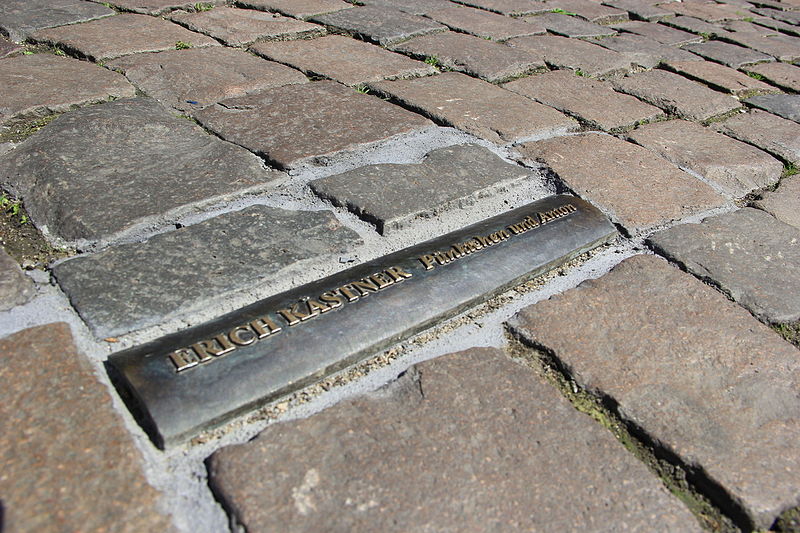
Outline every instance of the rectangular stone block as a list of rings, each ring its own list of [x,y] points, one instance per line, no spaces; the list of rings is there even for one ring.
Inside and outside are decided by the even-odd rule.
[[[746,65],[774,61],[774,58],[766,54],[730,43],[715,40],[696,44],[689,44],[683,48],[711,61],[717,62],[735,69],[739,69]]]
[[[734,138],[753,145],[783,160],[800,166],[800,127],[797,123],[760,110],[754,109],[748,113],[734,116],[716,125],[717,130]]]
[[[625,10],[601,4],[600,2],[592,0],[545,0],[545,5],[570,13],[574,13],[577,16],[593,23],[606,25],[628,20],[628,15]]]
[[[656,42],[649,38],[633,34],[622,34],[617,36],[591,40],[604,48],[618,52],[634,65],[647,69],[651,69],[668,60],[681,61],[689,61],[696,60],[700,61],[698,57],[686,51],[676,47]]]
[[[259,9],[266,11],[277,12],[302,20],[306,20],[314,16],[339,11],[345,9],[354,8],[353,4],[342,0],[243,0],[236,2],[244,7]]]
[[[749,105],[759,108],[778,116],[796,122],[800,122],[800,95],[790,94],[770,94],[750,97],[745,102]]]
[[[3,0],[0,4],[0,33],[8,36],[11,41],[22,42],[33,33],[42,29],[78,23],[114,15],[116,11],[106,6],[82,0]]]
[[[544,34],[546,29],[535,24],[529,24],[519,20],[482,10],[463,6],[445,8],[429,12],[427,16],[457,31],[496,41],[504,41],[514,37]]]
[[[684,76],[704,83],[718,90],[730,93],[738,98],[745,98],[758,94],[777,92],[777,89],[750,76],[726,66],[708,61],[668,61],[665,67]]]
[[[703,37],[661,24],[649,22],[637,21],[631,21],[618,25],[613,26],[622,31],[642,36],[667,45],[676,46],[681,46],[687,44],[703,42]]]
[[[537,0],[453,0],[458,4],[473,7],[492,12],[515,17],[546,11],[550,9],[544,3]]]
[[[523,37],[510,40],[507,44],[513,48],[527,51],[542,57],[548,66],[555,69],[566,69],[575,70],[592,77],[603,78],[608,78],[624,74],[630,71],[632,67],[630,60],[618,53],[579,39],[569,39],[564,37],[552,35],[545,36]]]
[[[649,1],[635,0],[610,0],[603,3],[626,11],[634,18],[654,22],[675,16],[675,13],[661,8]]]
[[[524,21],[543,27],[550,33],[561,36],[575,38],[605,37],[616,35],[616,31],[606,26],[601,26],[574,16],[567,15],[559,13],[545,13],[543,14],[525,18]]]
[[[774,62],[772,63],[763,63],[746,67],[744,70],[754,73],[772,84],[785,90],[800,92],[800,67],[794,66],[786,63]]]
[[[753,205],[769,213],[779,220],[796,228],[800,229],[800,176],[790,176],[782,179],[779,186],[773,191],[765,193],[761,199],[757,200]]]
[[[349,9],[315,17],[310,20],[346,33],[384,46],[388,46],[418,36],[438,32],[447,31],[446,27],[427,18],[402,12],[391,8],[379,6],[360,6],[353,9]]]

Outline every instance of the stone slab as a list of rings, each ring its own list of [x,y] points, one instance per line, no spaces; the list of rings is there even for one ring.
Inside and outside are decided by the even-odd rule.
[[[304,20],[314,16],[339,11],[345,9],[354,8],[353,4],[342,0],[240,0],[236,4],[246,7],[281,13],[285,15]]]
[[[320,26],[292,18],[282,16],[275,13],[267,13],[259,11],[222,7],[202,12],[193,12],[179,11],[170,15],[171,20],[180,24],[192,31],[198,32],[215,38],[230,46],[240,47],[249,45],[260,40],[286,40],[317,37],[325,34],[326,30]]]
[[[669,113],[688,120],[699,121],[705,121],[731,112],[741,107],[739,101],[732,97],[712,90],[698,83],[689,80],[677,74],[661,70],[654,70],[634,74],[622,79],[612,81],[616,90],[629,94],[658,107]]]
[[[661,448],[671,452],[738,502],[757,528],[769,528],[778,513],[799,503],[800,495],[796,473],[800,467],[800,401],[797,396],[800,361],[796,349],[737,305],[700,281],[654,256],[640,255],[626,260],[600,279],[584,282],[579,287],[523,310],[511,322],[512,329],[527,341],[546,347],[580,387],[613,400],[619,413],[642,431]]]
[[[578,76],[571,71],[557,70],[534,76],[527,77],[504,85],[504,88],[533,99],[575,117],[588,126],[608,131],[620,130],[632,127],[641,122],[646,122],[663,117],[664,113],[659,109],[628,95],[615,92],[610,83]]]
[[[262,90],[285,85],[307,83],[307,78],[302,73],[290,67],[256,57],[246,52],[225,47],[214,47],[202,49],[175,50],[153,53],[132,55],[108,62],[107,66],[120,71],[142,91],[164,104],[186,112],[202,108],[228,98],[242,96]]]
[[[102,5],[81,0],[4,0],[0,5],[0,34],[4,35],[14,42],[22,42],[34,32],[42,29],[83,22],[114,15],[114,10]]]
[[[800,95],[778,94],[772,94],[770,95],[762,95],[749,98],[744,101],[749,105],[756,107],[773,114],[796,122],[800,122]]]
[[[751,10],[755,13],[775,19],[789,24],[800,25],[800,13],[793,11],[779,10],[768,8],[759,8]]]
[[[697,44],[686,45],[684,49],[688,50],[702,57],[712,61],[717,62],[735,69],[748,65],[764,62],[774,61],[773,57],[751,49],[742,47],[737,45],[715,40]]]
[[[656,42],[649,38],[633,34],[622,34],[617,36],[593,40],[596,44],[619,53],[635,65],[650,70],[667,61],[690,61],[695,60],[702,61],[698,57],[686,51],[676,47]]]
[[[800,92],[800,67],[778,62],[764,63],[746,67],[746,71],[755,73],[772,84],[786,90]]]
[[[370,165],[340,174],[312,181],[309,185],[315,194],[330,201],[336,206],[344,206],[362,219],[375,225],[380,234],[411,225],[416,220],[422,218],[430,219],[445,211],[463,208],[476,203],[479,199],[507,189],[532,178],[531,173],[524,168],[507,163],[487,149],[476,145],[460,145],[430,151],[422,163],[409,165],[387,164]]]
[[[431,66],[362,41],[339,35],[330,35],[319,39],[256,43],[251,49],[256,53],[268,59],[289,65],[298,69],[309,75],[323,76],[353,86],[379,80],[415,77],[433,74],[437,71]]]
[[[753,24],[748,24],[749,27],[747,31],[734,31],[726,34],[725,39],[731,41],[740,45],[772,56],[780,61],[789,62],[795,62],[800,61],[800,40],[796,37],[781,34],[772,30],[760,27]]]
[[[87,62],[42,53],[31,55],[22,55],[0,61],[0,91],[3,95],[3,101],[0,105],[0,124],[29,120],[55,113],[68,111],[75,106],[101,102],[108,99],[132,97],[135,93],[134,87],[122,76]]]
[[[382,46],[388,46],[418,36],[448,30],[445,26],[437,23],[427,18],[402,12],[398,10],[381,6],[362,6],[351,9],[344,10],[329,14],[313,17],[312,21],[378,44]]]
[[[546,67],[543,59],[535,54],[520,50],[511,49],[505,45],[462,33],[445,32],[415,38],[393,47],[395,51],[409,55],[418,59],[435,58],[439,65],[447,69],[462,72],[489,82],[495,83],[527,74]]]
[[[22,47],[0,36],[0,59],[8,57],[23,50]]]
[[[549,10],[544,4],[538,0],[454,0],[456,3],[504,15],[515,17],[536,13]]]
[[[370,85],[379,93],[388,95],[405,106],[419,111],[438,123],[452,126],[495,143],[508,143],[532,137],[542,138],[565,133],[577,129],[577,123],[572,119],[553,109],[531,101],[521,96],[483,81],[455,72],[448,72],[432,77],[380,83]]]
[[[797,321],[800,317],[800,230],[777,220],[765,212],[750,207],[730,213],[705,219],[701,224],[687,224],[674,227],[651,236],[649,241],[660,253],[702,279],[711,281],[734,300],[763,321],[774,323]]]
[[[194,7],[198,2],[182,0],[112,0],[108,3],[124,11],[150,15],[160,15],[176,9],[189,9]],[[226,0],[208,0],[198,3],[210,6],[223,4]],[[91,0],[95,2],[100,0]]]
[[[605,5],[593,0],[545,0],[545,5],[562,10],[575,15],[593,23],[606,25],[628,20],[628,14],[625,10]]]
[[[2,247],[0,247],[0,311],[7,311],[19,305],[23,305],[32,299],[35,295],[36,291],[31,279],[24,274],[15,260],[8,255]]]
[[[606,26],[602,26],[585,20],[578,17],[557,13],[547,13],[539,15],[525,18],[525,21],[545,28],[549,33],[566,37],[578,38],[601,37],[605,37],[616,35],[616,31]]]
[[[449,0],[360,0],[359,4],[387,7],[399,10],[408,13],[416,15],[425,15],[430,11],[453,6]]]
[[[179,118],[151,99],[138,98],[121,100],[77,110],[63,115],[0,159],[0,181],[23,198],[28,213],[39,228],[46,228],[50,235],[68,241],[96,241],[114,238],[121,233],[146,226],[214,202],[230,199],[245,193],[265,190],[278,173],[263,170],[261,160],[246,151],[208,134],[189,120]]]
[[[147,419],[141,419],[158,445],[169,446],[268,401],[295,390],[419,332],[614,237],[616,232],[597,209],[573,196],[550,197],[433,240],[397,252],[269,298],[205,324],[179,332],[110,357],[109,364],[125,395]],[[237,343],[233,351],[222,351],[217,342]],[[261,341],[250,327],[258,327],[262,333]],[[510,224],[520,233],[511,234]]]
[[[231,142],[244,146],[284,169],[307,164],[325,165],[336,155],[369,147],[398,135],[415,132],[432,126],[431,122],[423,117],[370,95],[361,94],[333,81],[322,81],[296,86],[286,86],[235,99],[231,99],[196,112],[196,117],[205,126]]]
[[[779,158],[795,165],[800,165],[800,126],[796,122],[790,121],[760,110],[753,110],[748,113],[735,116],[717,125],[717,130],[734,138],[758,147]]]
[[[174,531],[169,518],[155,511],[160,495],[147,482],[142,472],[140,454],[112,404],[108,389],[98,381],[86,357],[77,351],[68,324],[55,323],[24,330],[0,340],[0,378],[4,383],[0,405],[0,491],[3,495],[3,526],[5,531],[116,531],[130,533],[145,531]]]
[[[796,36],[794,37],[800,36],[800,27],[795,24],[791,24],[773,19],[768,17],[754,17],[753,22],[760,26],[780,31],[789,35]]]
[[[746,98],[755,94],[763,94],[777,91],[774,87],[753,78],[743,73],[725,66],[707,61],[668,61],[666,65],[668,69],[678,73],[685,77],[702,82],[717,90],[730,93],[738,98]]]
[[[131,54],[176,49],[178,43],[184,43],[193,47],[219,46],[218,42],[208,36],[193,32],[169,21],[144,15],[132,14],[121,14],[116,16],[85,23],[38,31],[31,36],[35,41],[54,45],[73,52],[96,62],[100,62]]]
[[[632,21],[615,27],[625,32],[636,34],[660,43],[673,46],[681,46],[687,44],[702,42],[703,38],[700,36],[661,24],[641,21]]]
[[[523,37],[510,40],[508,44],[513,48],[527,51],[542,56],[547,65],[555,69],[566,69],[575,70],[592,77],[605,78],[621,75],[630,71],[632,67],[630,60],[618,53],[588,42],[576,39],[570,39],[560,36],[549,35],[545,36]]]
[[[585,134],[523,144],[518,148],[522,156],[547,164],[569,188],[605,210],[617,222],[633,233],[680,219],[722,205],[725,200],[708,186],[646,149],[607,135]]]
[[[715,23],[733,20],[741,20],[747,17],[748,12],[735,6],[704,0],[685,0],[681,2],[669,2],[659,5],[665,9],[674,12],[679,15],[693,17],[711,23]]]
[[[721,25],[709,23],[694,17],[684,16],[678,16],[661,20],[662,24],[682,30],[700,35],[707,39],[717,36],[726,32]]]
[[[535,24],[530,24],[523,21],[486,11],[463,6],[445,8],[428,12],[427,16],[457,31],[496,41],[504,41],[514,37],[535,35],[545,33],[545,29]]]
[[[209,461],[210,480],[239,521],[252,533],[268,531],[307,532],[325,530],[337,532],[463,531],[504,530],[546,531],[599,530],[598,524],[619,531],[647,530],[654,522],[664,531],[700,531],[694,517],[603,429],[573,409],[553,389],[497,350],[482,348],[451,354],[417,365],[386,390],[341,403],[310,418],[271,426],[253,441],[217,451]],[[569,476],[564,475],[563,464],[569,463]]]
[[[627,11],[633,18],[645,21],[650,21],[654,22],[675,16],[674,12],[662,9],[649,1],[637,0],[615,0],[604,2],[604,4]]]
[[[781,180],[780,184],[774,191],[765,193],[762,198],[754,203],[755,206],[769,213],[779,220],[796,228],[800,229],[800,177],[790,176]]]
[[[673,120],[641,126],[629,134],[629,138],[638,144],[652,150],[678,166],[692,170],[722,188],[735,198],[742,198],[754,190],[777,184],[783,170],[783,164],[764,152],[750,145],[738,141],[695,123],[678,120]]]

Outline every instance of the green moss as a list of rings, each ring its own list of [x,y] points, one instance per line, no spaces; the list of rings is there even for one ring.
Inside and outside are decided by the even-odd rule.
[[[772,529],[781,533],[800,533],[800,508],[793,508],[781,514]]]
[[[772,325],[772,328],[787,341],[800,348],[800,322],[793,322],[791,323],[783,323]]]
[[[785,164],[784,169],[782,173],[782,178],[784,178],[792,176],[797,175],[800,171],[795,164],[790,162],[790,163]]]
[[[48,124],[61,114],[57,113],[31,121],[25,122],[20,122],[0,131],[0,143],[9,142],[17,143],[24,140]]]
[[[763,75],[753,72],[747,72],[747,75],[750,77],[759,81],[763,81],[764,78]]]
[[[566,15],[571,16],[577,16],[577,14],[572,12],[569,12],[560,8],[555,8],[557,9],[553,9],[549,12],[553,13]]]
[[[199,12],[209,11],[215,7],[214,4],[210,3],[205,3],[199,2],[194,4],[194,11]]]
[[[192,48],[192,44],[182,41],[177,41],[175,45],[175,49],[178,50],[188,49]]]

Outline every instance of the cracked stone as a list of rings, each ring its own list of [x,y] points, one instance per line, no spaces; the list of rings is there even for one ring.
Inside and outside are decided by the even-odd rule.
[[[800,177],[792,176],[782,179],[780,184],[774,191],[764,193],[762,198],[754,203],[755,206],[769,213],[779,220],[796,228],[800,229]]]

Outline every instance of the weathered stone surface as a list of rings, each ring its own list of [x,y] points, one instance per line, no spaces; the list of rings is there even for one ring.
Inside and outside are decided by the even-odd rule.
[[[504,88],[523,95],[568,114],[593,127],[608,131],[630,128],[640,122],[653,120],[664,115],[661,110],[631,96],[615,92],[610,83],[577,76],[572,71],[559,70],[525,78],[506,84]]]
[[[593,0],[545,0],[545,5],[549,7],[560,9],[569,13],[574,13],[578,16],[591,22],[598,24],[610,24],[623,21],[628,20],[628,13],[624,10],[607,6]]]
[[[750,207],[730,213],[705,219],[701,224],[686,224],[677,226],[651,236],[649,241],[659,252],[697,276],[711,281],[761,320],[771,322],[788,322],[800,319],[800,230],[777,220],[765,212]]]
[[[651,439],[724,488],[750,515],[758,528],[768,528],[781,510],[796,505],[800,496],[796,473],[800,467],[800,401],[797,396],[800,361],[795,348],[734,303],[690,275],[653,256],[641,255],[628,259],[600,279],[584,282],[579,287],[523,310],[510,324],[523,338],[548,348],[580,387],[613,399],[622,415],[649,435]]]
[[[248,531],[312,532],[321,530],[359,532],[518,530],[564,531],[572,529],[591,530],[606,527],[629,532],[656,523],[665,531],[699,531],[696,521],[608,432],[574,410],[556,391],[495,349],[472,349],[419,364],[390,386],[375,393],[341,403],[310,418],[268,427],[259,437],[243,445],[224,448],[210,458],[210,481]],[[569,462],[570,476],[563,476],[563,463]]]
[[[676,47],[656,42],[649,38],[632,34],[623,34],[618,36],[593,40],[596,44],[619,53],[635,65],[648,69],[654,68],[665,61],[689,61],[696,60],[701,61],[701,59],[691,53]]]
[[[336,254],[347,252],[361,242],[357,234],[341,225],[330,212],[298,212],[253,205],[241,211],[225,214],[198,224],[155,236],[146,242],[121,245],[91,256],[80,257],[61,263],[54,268],[54,274],[73,305],[98,337],[120,334],[158,323],[167,318],[185,314],[207,303],[219,294],[253,287],[278,274],[284,275],[315,262],[335,260]]]
[[[318,196],[330,200],[337,206],[345,206],[364,220],[375,225],[381,234],[406,226],[419,218],[428,218],[450,209],[463,207],[474,204],[481,198],[506,189],[532,176],[528,171],[520,167],[506,163],[487,149],[476,145],[464,145],[437,149],[430,152],[421,164],[405,165],[388,164],[364,166],[357,169],[311,182],[310,187]]]
[[[123,76],[89,63],[42,53],[43,54],[23,55],[0,61],[0,94],[3,94],[3,100],[0,104],[0,124],[18,120],[27,120],[57,112],[64,112],[75,106],[104,101],[110,98],[121,98],[134,96],[136,90]]]
[[[457,3],[505,15],[514,16],[521,16],[551,10],[544,3],[537,0],[453,0]]]
[[[110,0],[110,4],[125,11],[131,11],[136,13],[152,15],[159,15],[175,9],[184,8],[191,8],[195,6],[197,2],[182,0]],[[223,4],[225,0],[208,0],[200,3],[210,5],[216,5]]]
[[[775,94],[769,95],[762,95],[749,98],[745,101],[747,104],[764,110],[773,114],[796,122],[800,122],[800,95]]]
[[[697,18],[704,21],[711,23],[733,20],[741,20],[747,17],[747,12],[734,6],[703,0],[684,0],[680,2],[670,2],[664,3],[659,6],[680,15]]]
[[[0,378],[4,383],[0,405],[0,491],[3,495],[3,525],[5,531],[117,531],[131,533],[146,531],[173,531],[169,518],[155,511],[159,495],[146,481],[141,470],[139,453],[113,407],[107,388],[97,380],[87,358],[77,351],[67,323],[55,323],[28,329],[0,340]]]
[[[345,9],[354,8],[353,4],[347,2],[343,0],[242,0],[237,3],[243,6],[269,11],[278,12],[293,17],[305,20],[313,16],[339,11]]]
[[[13,54],[18,52],[22,50],[22,47],[0,36],[0,59],[8,57]]]
[[[653,4],[649,1],[635,0],[614,0],[603,3],[626,11],[638,19],[653,22],[676,16],[674,12],[662,9]]]
[[[734,197],[740,198],[755,190],[777,183],[780,178],[783,168],[782,163],[753,146],[738,141],[697,124],[679,120],[643,125],[628,135],[634,142],[654,151],[666,159],[679,166],[690,169],[708,180],[717,184]]]
[[[195,47],[216,46],[220,44],[210,37],[190,31],[174,23],[161,19],[144,15],[130,14],[121,14],[116,16],[85,23],[38,31],[31,37],[36,41],[55,45],[71,50],[94,61],[103,61],[135,53],[152,52],[175,49],[179,42]]]
[[[791,24],[770,18],[761,16],[763,17],[754,17],[754,23],[760,26],[780,31],[787,34],[795,36],[800,36],[800,27],[795,24]]]
[[[740,98],[756,94],[762,94],[777,91],[774,87],[753,78],[743,73],[725,66],[707,61],[668,61],[666,67],[684,76],[704,83],[718,90],[730,93]]]
[[[770,55],[776,58],[780,61],[789,62],[797,62],[800,58],[800,41],[795,37],[784,35],[774,31],[751,24],[746,24],[749,28],[745,31],[733,31],[725,35],[725,39],[760,52]]]
[[[770,62],[746,67],[746,71],[755,73],[761,76],[769,82],[784,89],[800,92],[800,68],[789,64],[777,62]]]
[[[794,176],[783,178],[778,188],[774,191],[765,193],[762,199],[755,202],[755,206],[769,213],[779,220],[800,229],[800,177]]]
[[[402,12],[398,10],[381,6],[361,6],[355,8],[315,17],[311,20],[318,23],[338,29],[367,40],[386,46],[418,36],[436,32],[447,31],[446,27],[427,18]]]
[[[702,57],[728,66],[737,69],[747,65],[764,62],[774,61],[774,58],[760,52],[725,42],[717,41],[708,41],[703,43],[686,45],[684,49],[688,50]]]
[[[800,165],[800,126],[796,123],[759,110],[753,110],[748,113],[735,116],[717,125],[717,130],[736,139],[743,141],[758,147],[780,158],[796,165]]]
[[[493,40],[502,41],[515,37],[535,35],[545,33],[544,28],[535,24],[530,24],[523,21],[486,11],[463,6],[445,8],[428,12],[427,16],[455,30]]]
[[[795,25],[800,25],[800,13],[793,11],[778,10],[769,8],[760,8],[756,9],[753,9],[753,12],[787,23]]]
[[[227,139],[262,155],[283,168],[295,167],[304,164],[326,164],[334,154],[356,150],[401,134],[417,131],[433,125],[427,119],[369,95],[364,95],[330,80],[295,86],[286,86],[235,99],[231,99],[197,112],[197,118],[205,126]]]
[[[78,110],[63,115],[0,159],[0,182],[20,194],[31,217],[39,227],[45,226],[51,235],[70,241],[84,239],[92,241],[113,238],[116,234],[152,223],[160,217],[171,217],[199,205],[266,188],[275,174],[264,170],[259,159],[246,151],[209,135],[190,121],[178,118],[150,98],[120,100]]]
[[[567,37],[579,38],[600,37],[605,37],[615,35],[616,31],[605,26],[601,26],[574,16],[557,13],[546,13],[540,15],[524,18],[525,21],[545,28],[550,33]]]
[[[623,31],[639,35],[660,43],[673,46],[681,46],[686,44],[702,42],[703,37],[661,24],[641,21],[630,21],[623,25],[615,26]]]
[[[741,107],[740,103],[734,98],[712,90],[702,85],[687,79],[677,74],[661,70],[656,70],[633,74],[625,78],[613,81],[615,89],[634,96],[658,107],[669,113],[688,120],[703,121],[728,113]]]
[[[174,50],[156,53],[138,54],[121,58],[108,63],[109,67],[122,71],[137,87],[164,104],[185,111],[202,108],[227,98],[242,96],[260,90],[292,84],[306,83],[307,79],[302,73],[287,66],[255,57],[243,51],[222,47],[204,49]]]
[[[711,38],[725,32],[724,28],[719,25],[706,22],[697,18],[685,16],[676,16],[676,17],[664,19],[661,23],[675,28]]]
[[[465,34],[453,32],[445,32],[416,38],[395,46],[393,50],[421,59],[434,57],[445,68],[465,73],[492,83],[520,76],[545,67],[543,59],[537,55],[521,50],[514,50],[502,44]]]
[[[438,123],[444,123],[495,143],[511,142],[532,137],[542,138],[565,133],[578,128],[574,120],[551,108],[532,102],[526,98],[483,81],[455,72],[447,72],[431,77],[373,84],[373,88],[396,99],[405,106],[418,110]]]
[[[524,37],[510,40],[508,45],[514,48],[531,52],[542,57],[549,66],[556,69],[569,69],[579,71],[586,75],[600,78],[611,77],[629,72],[632,66],[629,60],[618,53],[578,39],[570,39],[560,36],[548,35],[546,36]]]
[[[351,86],[378,80],[425,76],[436,72],[433,67],[368,43],[339,35],[332,35],[316,39],[278,42],[257,43],[251,48],[254,52],[269,59],[290,65],[310,75],[321,75]]]
[[[323,27],[296,19],[282,16],[275,13],[267,13],[259,11],[223,7],[202,12],[191,12],[180,11],[171,15],[170,19],[184,26],[190,30],[208,35],[217,39],[230,46],[246,46],[258,40],[285,40],[315,37],[323,35],[327,32]]]
[[[88,21],[116,14],[114,10],[102,5],[80,0],[4,0],[0,5],[0,34],[5,35],[14,42],[22,42],[32,33],[42,29]]]
[[[451,7],[452,3],[448,0],[360,0],[360,3],[366,5],[373,5],[393,8],[404,12],[416,15],[425,15],[430,11],[447,7]]]
[[[0,247],[0,311],[5,311],[28,302],[35,294],[35,289],[31,280],[24,274],[15,260],[8,255],[2,247]]]
[[[617,221],[633,233],[654,226],[683,218],[693,213],[700,212],[723,204],[724,200],[707,185],[687,174],[646,149],[607,135],[585,134],[541,141],[522,145],[519,150],[523,156],[545,163],[577,194],[601,207]]]

